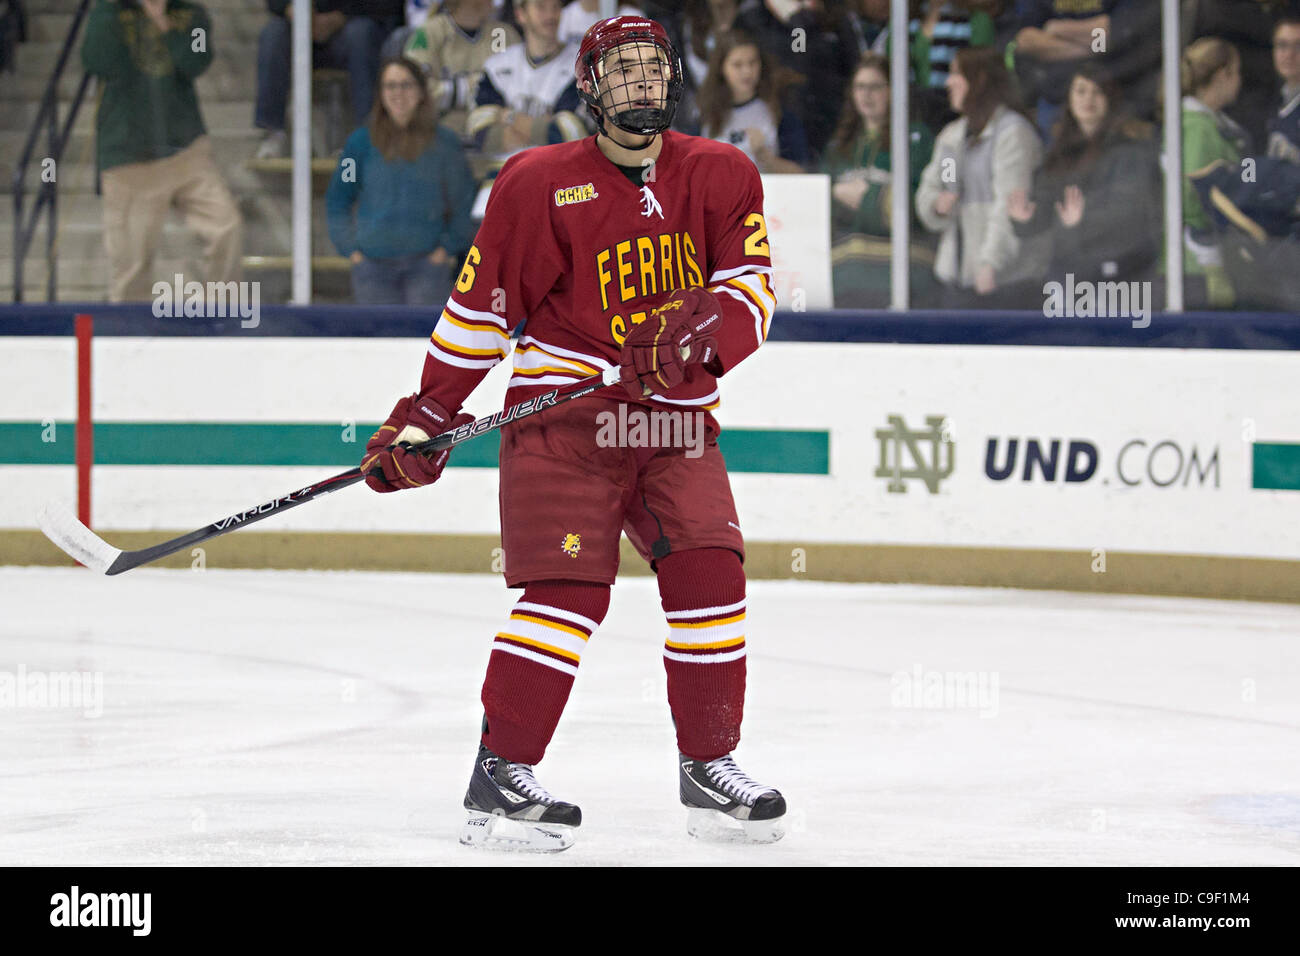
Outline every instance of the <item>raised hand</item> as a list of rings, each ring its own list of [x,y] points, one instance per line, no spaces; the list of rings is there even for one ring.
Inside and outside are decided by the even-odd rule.
[[[1055,207],[1059,219],[1062,225],[1067,228],[1075,228],[1081,220],[1085,209],[1085,200],[1081,189],[1075,185],[1070,185],[1064,191],[1063,202],[1056,202]]]
[[[1016,189],[1011,192],[1008,198],[1007,212],[1011,219],[1017,222],[1024,223],[1031,220],[1036,209],[1036,204],[1028,200],[1027,191],[1023,189]]]

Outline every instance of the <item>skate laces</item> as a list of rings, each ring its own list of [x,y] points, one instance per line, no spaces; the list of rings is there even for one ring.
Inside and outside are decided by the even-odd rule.
[[[553,804],[557,802],[553,796],[535,779],[533,769],[531,765],[511,763],[507,765],[507,771],[511,784],[518,790],[530,799],[545,804]]]
[[[704,767],[709,778],[726,793],[748,805],[752,805],[759,795],[773,790],[748,777],[736,764],[731,755],[727,755],[708,762]]]

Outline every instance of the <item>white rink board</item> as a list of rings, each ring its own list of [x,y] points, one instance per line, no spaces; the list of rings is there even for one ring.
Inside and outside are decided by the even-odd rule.
[[[1300,491],[1251,490],[1251,440],[1300,443],[1300,356],[1287,352],[770,343],[724,380],[719,419],[725,427],[823,429],[830,431],[830,476],[733,474],[733,485],[744,531],[751,540],[1076,549],[1298,558]],[[99,421],[347,422],[380,420],[403,390],[416,388],[425,348],[421,340],[232,338],[98,339],[95,348],[95,410]],[[333,473],[331,467],[288,468],[101,466],[95,469],[95,524],[106,529],[191,528]],[[497,531],[496,479],[491,469],[458,469],[452,465],[436,492],[378,496],[354,488],[273,519],[284,529],[482,533]],[[15,338],[6,341],[7,386],[0,394],[0,421],[67,420],[74,410],[73,351],[57,340]],[[875,475],[882,456],[877,430],[889,430],[892,415],[914,431],[925,431],[927,415],[942,419],[951,442],[952,470],[929,490],[920,478],[904,478],[905,493],[890,492],[891,477]],[[44,495],[73,496],[72,469],[66,467],[0,466],[0,528],[28,528]],[[1071,441],[1096,449],[1096,470],[1086,481],[1065,481],[1063,459],[1054,480],[1023,479],[1025,443],[1060,441],[1059,458],[1065,459]],[[467,404],[478,415],[500,407],[507,367],[497,367]],[[1016,471],[995,482],[984,471],[990,437],[1003,463],[1010,437],[1020,441]],[[936,442],[920,441],[916,447],[929,462]],[[1199,470],[1189,466],[1195,448]]]
[[[830,244],[830,177],[823,174],[783,174],[762,177],[764,192],[764,213],[770,239],[774,286],[780,309],[820,310],[833,308],[832,278]],[[796,295],[802,296],[802,301],[795,301]]]

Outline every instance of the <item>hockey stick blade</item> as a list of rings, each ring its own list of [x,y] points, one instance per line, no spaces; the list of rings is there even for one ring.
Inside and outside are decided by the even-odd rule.
[[[48,539],[66,553],[82,564],[98,573],[110,573],[110,569],[123,552],[104,541],[78,520],[68,508],[51,500],[41,508],[37,517],[38,526]]]
[[[145,549],[126,551],[111,546],[84,525],[64,506],[54,502],[47,503],[38,514],[38,526],[54,544],[92,570],[108,575],[116,575],[264,519],[275,514],[363,480],[365,476],[357,469],[352,469],[275,499],[223,518],[204,527]]]

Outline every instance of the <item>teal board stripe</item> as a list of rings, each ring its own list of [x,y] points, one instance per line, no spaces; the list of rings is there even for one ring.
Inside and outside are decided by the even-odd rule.
[[[1272,443],[1258,442],[1253,445],[1252,487],[1256,489],[1281,490],[1300,490],[1300,443]]]
[[[738,473],[763,473],[829,475],[829,432],[824,430],[737,429],[725,429],[719,437],[719,445],[730,471]]]
[[[75,426],[70,422],[0,422],[0,464],[11,465],[16,464],[71,465],[75,463]]]
[[[284,423],[143,423],[106,422],[95,424],[95,464],[108,465],[274,466],[355,466],[360,460],[366,442],[379,423],[357,424],[353,430],[339,425]],[[726,430],[718,440],[731,472],[829,475],[829,433],[823,430],[735,429]],[[0,422],[0,465],[73,465],[76,429],[73,423]],[[453,467],[494,468],[498,461],[499,432],[478,437],[458,447],[450,460]]]

